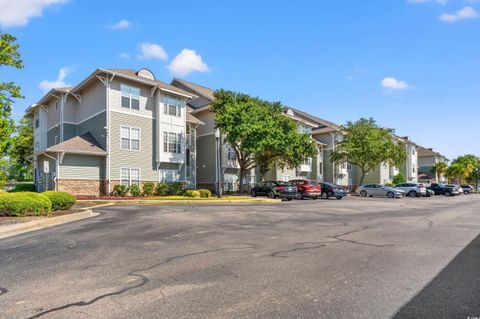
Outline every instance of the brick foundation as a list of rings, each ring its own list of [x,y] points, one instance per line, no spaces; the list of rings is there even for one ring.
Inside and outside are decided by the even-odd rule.
[[[106,181],[100,180],[84,180],[78,179],[74,180],[68,179],[70,180],[63,180],[61,179],[57,181],[58,189],[59,191],[63,191],[68,192],[76,196],[99,196],[105,194],[104,190],[106,185]]]

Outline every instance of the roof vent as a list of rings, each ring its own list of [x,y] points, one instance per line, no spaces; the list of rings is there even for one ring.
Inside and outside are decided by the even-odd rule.
[[[149,79],[153,81],[155,80],[155,76],[154,76],[153,72],[145,68],[141,69],[136,73],[136,74],[141,77]]]
[[[294,116],[294,114],[293,110],[289,109],[288,109],[286,113],[286,114],[290,116]]]

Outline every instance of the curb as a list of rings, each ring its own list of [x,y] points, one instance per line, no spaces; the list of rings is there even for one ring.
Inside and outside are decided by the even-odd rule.
[[[93,213],[90,207],[85,210],[81,212],[72,214],[43,219],[36,221],[32,221],[24,223],[2,226],[0,228],[0,239],[6,238],[20,234],[42,229],[51,227],[63,224],[88,218],[98,216],[100,213]]]
[[[89,208],[93,208],[110,205],[152,205],[175,204],[214,204],[237,203],[268,203],[272,204],[281,202],[281,199],[276,199],[244,200],[230,200],[227,199],[223,200],[116,200],[77,200],[77,203],[82,204],[99,205]],[[105,205],[100,205],[103,203]]]

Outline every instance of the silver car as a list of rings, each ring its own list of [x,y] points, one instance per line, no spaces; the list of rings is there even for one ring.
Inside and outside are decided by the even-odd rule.
[[[416,197],[427,196],[427,192],[426,189],[423,184],[415,183],[402,183],[397,185],[396,184],[395,188],[403,191],[407,194],[405,195],[411,197]]]
[[[370,197],[379,197],[398,198],[403,197],[405,193],[404,191],[387,186],[379,184],[365,184],[367,185],[363,185],[359,188],[359,192],[360,196],[365,197],[369,196]]]

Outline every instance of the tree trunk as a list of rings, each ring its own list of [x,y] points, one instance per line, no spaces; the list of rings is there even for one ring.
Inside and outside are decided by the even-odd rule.
[[[360,182],[359,186],[362,186],[364,181],[365,175],[366,177],[366,173],[362,168],[362,173],[360,178]]]
[[[243,193],[243,180],[246,172],[244,167],[242,166],[240,166],[239,175],[239,192],[242,193]]]

